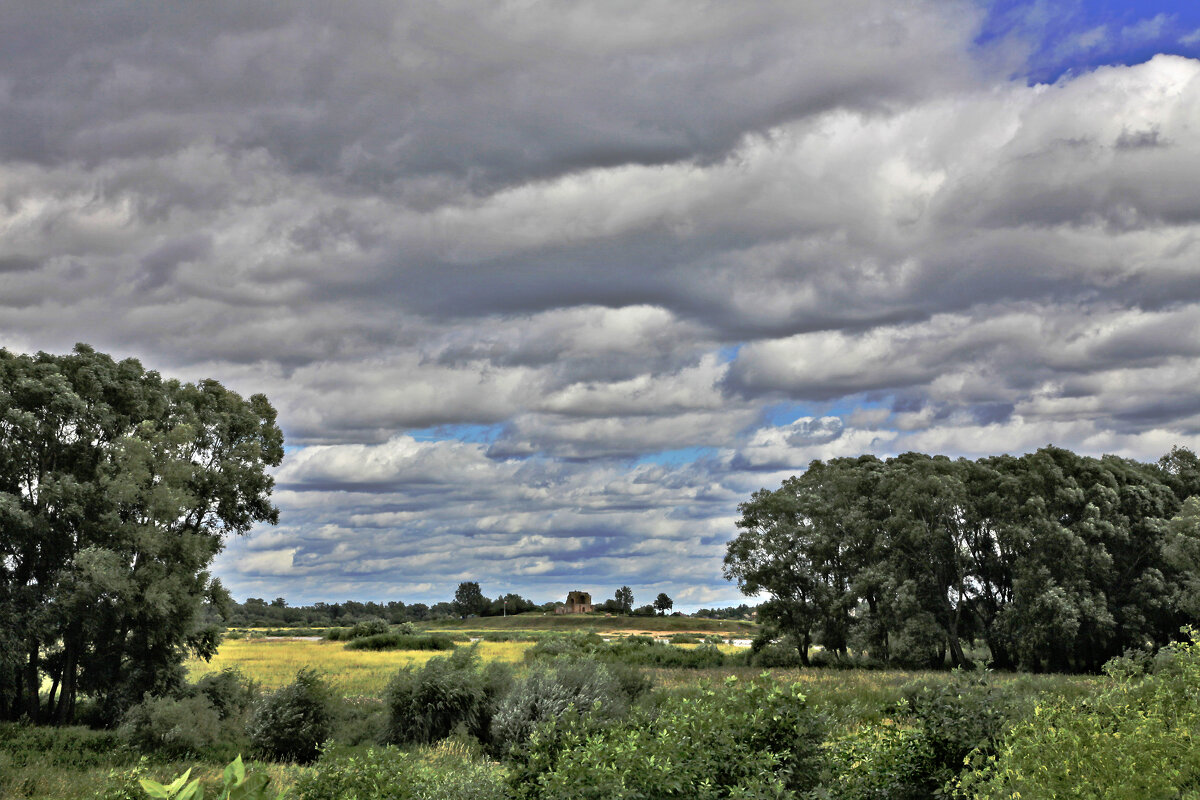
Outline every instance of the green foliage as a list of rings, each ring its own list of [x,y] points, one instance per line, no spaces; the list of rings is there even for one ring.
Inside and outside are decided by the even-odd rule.
[[[504,800],[507,796],[502,769],[461,748],[441,746],[431,750],[407,752],[389,746],[351,753],[325,751],[313,770],[300,777],[293,790],[295,800],[347,800],[351,798],[382,800]]]
[[[732,677],[721,687],[706,686],[665,696],[658,704],[636,710],[625,722],[605,726],[591,714],[565,714],[535,730],[524,757],[510,772],[510,785],[517,797],[552,799],[635,797],[666,798],[782,797],[811,788],[816,778],[823,727],[818,717],[809,710],[797,686],[783,686],[765,675],[745,685]]]
[[[630,587],[626,586],[622,586],[615,592],[614,599],[614,604],[619,613],[629,614],[632,613],[634,606],[634,596]]]
[[[244,714],[260,696],[260,690],[258,684],[236,669],[225,669],[218,672],[205,675],[190,688],[190,693],[205,697],[212,705],[222,720],[237,718]]]
[[[993,755],[972,756],[972,770],[963,775],[959,788],[961,795],[979,800],[1052,797],[1093,798],[1097,800],[1142,800],[1146,798],[1200,798],[1200,704],[1200,640],[1193,631],[1190,642],[1168,647],[1149,665],[1152,671],[1145,675],[1134,661],[1115,661],[1110,668],[1112,682],[1092,698],[1042,704],[1009,731]]]
[[[461,582],[455,592],[454,603],[455,610],[460,616],[481,615],[486,611],[489,605],[489,600],[482,594],[479,582]]]
[[[354,638],[346,644],[346,648],[353,650],[426,650],[443,651],[455,649],[455,642],[451,637],[444,634],[413,634],[385,633],[358,638]]]
[[[264,758],[307,763],[316,759],[321,744],[330,737],[332,722],[330,688],[313,669],[300,669],[294,682],[264,697],[256,704],[248,731],[253,748]]]
[[[934,770],[935,758],[928,741],[920,729],[889,719],[861,724],[825,743],[827,763],[822,775],[823,785],[815,793],[818,800],[927,800],[933,796],[930,777]]]
[[[36,764],[60,766],[78,769],[110,766],[115,763],[136,761],[137,756],[124,748],[124,740],[113,730],[94,730],[79,726],[48,727],[19,723],[2,723],[0,727],[0,751],[9,756],[10,766],[15,767]]]
[[[400,670],[389,684],[384,700],[389,712],[384,741],[391,744],[436,742],[459,730],[486,742],[493,714],[500,696],[511,683],[511,672],[506,666],[495,663],[484,666],[475,648],[462,648],[447,657],[432,658],[420,668],[410,666]]]
[[[226,766],[222,774],[223,788],[217,800],[274,800],[278,795],[269,789],[270,777],[263,773],[247,773],[240,754]],[[190,768],[171,783],[165,785],[149,779],[142,779],[138,781],[147,796],[156,800],[203,800],[204,792],[199,779],[187,782],[191,772]]]
[[[93,800],[144,800],[145,793],[141,786],[141,781],[147,774],[147,758],[143,755],[136,764],[129,768],[123,770],[113,769],[109,770],[101,786],[93,796]]]
[[[673,600],[664,592],[658,594],[652,605],[660,614],[664,614],[668,611],[673,608]]]
[[[1092,672],[1127,648],[1168,643],[1200,606],[1200,503],[1184,501],[1200,492],[1200,462],[1192,452],[1178,449],[1154,465],[1108,456],[1092,459],[1056,447],[1019,457],[1002,456],[971,461],[909,452],[884,461],[872,456],[817,461],[774,491],[762,489],[740,506],[739,533],[728,546],[723,572],[749,595],[769,594],[757,617],[773,636],[786,635],[798,643],[797,657],[807,667],[809,646],[820,643],[838,664],[853,650],[869,652],[872,662],[910,666],[973,666],[972,642],[982,641],[993,668]]]
[[[937,788],[959,773],[968,754],[986,755],[993,752],[1014,715],[1015,703],[1010,692],[992,681],[985,675],[956,671],[949,681],[926,681],[906,689],[904,703],[918,726],[923,741],[928,748],[931,758],[930,784]]]

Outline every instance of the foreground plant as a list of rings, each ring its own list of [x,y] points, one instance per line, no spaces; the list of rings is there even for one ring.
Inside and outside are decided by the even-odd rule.
[[[223,789],[217,800],[278,800],[283,797],[267,790],[271,778],[263,773],[247,774],[241,755],[228,765],[223,772]],[[148,796],[157,800],[202,800],[205,794],[198,778],[188,782],[191,772],[190,768],[167,786],[148,779],[141,779],[139,783]]]

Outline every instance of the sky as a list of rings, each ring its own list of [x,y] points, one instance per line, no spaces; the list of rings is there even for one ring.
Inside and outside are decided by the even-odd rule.
[[[275,480],[280,523],[230,541],[213,568],[236,598],[282,596],[293,604],[352,599],[430,603],[450,599],[459,581],[478,581],[488,597],[512,591],[544,603],[579,588],[602,600],[628,584],[639,606],[665,590],[683,611],[745,601],[720,572],[741,502],[822,458],[917,451],[969,457],[1060,447],[1152,461],[1175,446],[1200,447],[1200,9],[1194,2],[990,2],[965,0],[444,2],[0,2],[0,344],[13,352],[67,352],[77,341],[185,380],[214,378],[244,394],[267,393],[289,444]]]

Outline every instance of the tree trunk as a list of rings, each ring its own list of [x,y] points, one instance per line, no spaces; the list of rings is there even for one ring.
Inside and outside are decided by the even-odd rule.
[[[25,673],[25,705],[24,712],[31,722],[38,722],[40,709],[39,694],[40,687],[39,672],[39,649],[37,640],[33,639],[29,644],[30,648]]]

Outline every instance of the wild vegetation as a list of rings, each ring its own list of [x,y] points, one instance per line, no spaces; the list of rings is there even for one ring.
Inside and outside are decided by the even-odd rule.
[[[80,346],[69,356],[0,356],[0,635],[0,797],[196,800],[214,790],[224,798],[387,798],[792,798],[799,800],[1056,797],[1200,797],[1200,639],[1186,625],[1200,610],[1200,458],[1178,448],[1154,465],[1047,448],[1028,456],[954,461],[920,454],[814,462],[806,473],[745,502],[725,570],[748,593],[769,592],[754,624],[741,609],[709,610],[710,620],[677,616],[666,593],[640,608],[624,585],[594,614],[556,615],[512,594],[490,600],[469,580],[440,608],[368,603],[290,609],[282,599],[235,606],[206,569],[226,536],[275,519],[268,468],[282,459],[282,438],[266,397],[243,399],[212,381],[184,385]],[[222,637],[222,616],[238,616],[245,626]],[[1027,673],[975,671],[978,662]],[[285,627],[253,630],[247,620]]]

